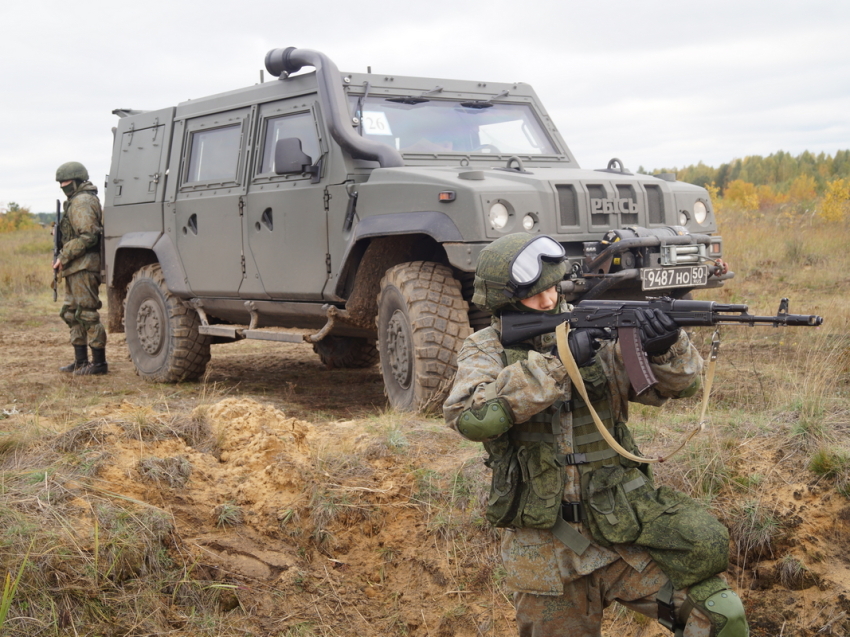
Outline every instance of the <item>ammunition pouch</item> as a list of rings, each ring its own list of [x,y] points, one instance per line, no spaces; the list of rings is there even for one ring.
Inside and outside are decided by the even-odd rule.
[[[589,477],[584,499],[588,514],[588,524],[595,539],[604,546],[636,542],[641,533],[641,524],[632,504],[637,491],[648,491],[652,489],[645,475],[636,468],[625,469],[620,465],[602,467],[592,472]]]
[[[495,527],[507,527],[548,529],[553,527],[560,516],[564,481],[564,468],[558,461],[553,444],[547,441],[524,441],[517,445],[508,433],[494,440],[483,443],[489,458],[484,462],[492,471],[491,489],[486,518]]]

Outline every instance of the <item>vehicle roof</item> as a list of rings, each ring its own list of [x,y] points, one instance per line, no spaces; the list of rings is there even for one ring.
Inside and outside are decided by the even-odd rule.
[[[420,94],[440,87],[442,91],[431,93],[434,98],[463,99],[490,99],[506,91],[507,95],[500,98],[509,101],[533,101],[542,109],[531,86],[524,83],[503,83],[388,75],[384,74],[352,73],[342,72],[341,79],[350,94],[362,94],[368,81],[370,95],[381,94]],[[314,93],[317,89],[316,72],[308,72],[283,79],[277,78],[250,86],[199,98],[190,99],[178,104],[176,116],[180,118],[194,116],[247,106],[259,103]]]

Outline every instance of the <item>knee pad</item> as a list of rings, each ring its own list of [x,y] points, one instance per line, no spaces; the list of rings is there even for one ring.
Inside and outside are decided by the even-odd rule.
[[[76,317],[75,311],[70,309],[68,305],[64,305],[60,311],[60,317],[70,328],[78,324]]]
[[[689,588],[687,598],[680,611],[679,615],[685,623],[691,610],[697,608],[710,619],[712,626],[712,637],[748,637],[749,631],[742,602],[738,595],[730,588],[726,582],[716,575],[694,585]]]
[[[87,329],[88,329],[100,323],[100,318],[99,314],[96,310],[80,308],[77,312],[77,321]]]

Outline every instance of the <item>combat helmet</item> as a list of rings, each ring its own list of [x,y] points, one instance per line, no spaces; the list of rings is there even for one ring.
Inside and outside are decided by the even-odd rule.
[[[476,306],[494,313],[523,299],[531,297],[555,285],[564,278],[567,268],[563,246],[547,235],[533,235],[526,233],[515,233],[501,237],[483,249],[479,256],[474,281],[474,293],[472,301]]]
[[[62,182],[74,180],[85,181],[89,181],[89,175],[84,165],[78,162],[72,162],[63,163],[56,171],[56,181],[61,183]]]

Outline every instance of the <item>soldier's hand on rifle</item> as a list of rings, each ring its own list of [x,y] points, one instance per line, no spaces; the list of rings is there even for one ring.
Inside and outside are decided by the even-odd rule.
[[[63,268],[62,264],[60,259],[57,258],[53,265],[53,269],[56,270],[61,271]]]
[[[583,367],[593,363],[596,351],[602,346],[598,339],[609,337],[605,330],[596,328],[579,328],[570,331],[568,339],[569,348],[578,367]]]
[[[640,326],[642,346],[645,352],[650,355],[664,355],[679,338],[679,325],[659,309],[640,309],[636,311],[636,317]]]

